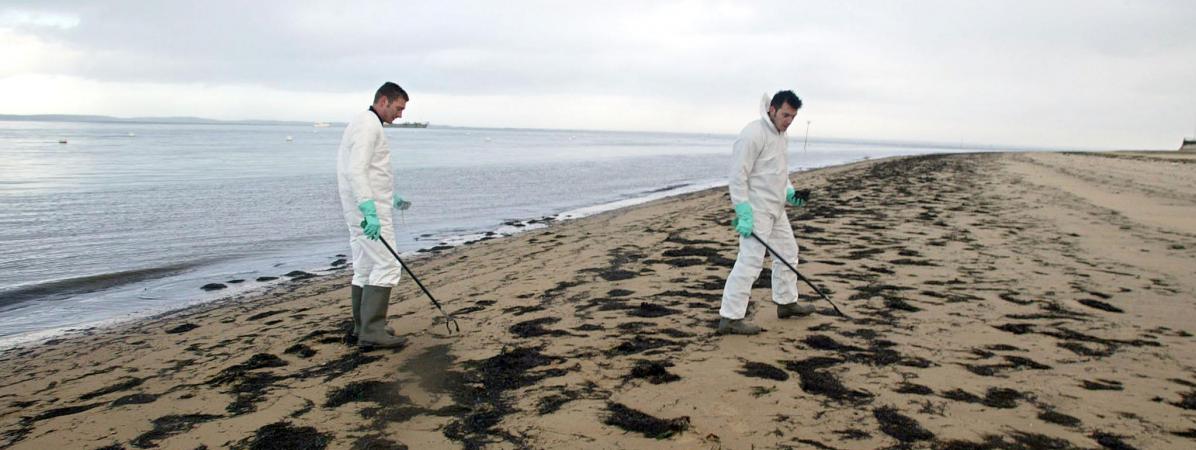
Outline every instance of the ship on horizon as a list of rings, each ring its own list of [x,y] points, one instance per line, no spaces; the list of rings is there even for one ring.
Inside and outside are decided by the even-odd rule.
[[[1196,134],[1194,134],[1192,139],[1184,138],[1181,145],[1179,151],[1187,151],[1196,152]]]
[[[383,124],[384,127],[405,128],[427,128],[430,122],[401,122],[403,123],[389,124]]]

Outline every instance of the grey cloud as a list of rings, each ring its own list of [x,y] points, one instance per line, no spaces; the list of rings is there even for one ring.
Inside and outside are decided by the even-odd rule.
[[[365,2],[219,2],[44,2],[14,1],[3,6],[78,16],[77,28],[23,27],[20,31],[75,48],[82,57],[66,74],[104,81],[260,85],[303,92],[356,92],[383,79],[398,81],[418,93],[462,95],[614,95],[661,99],[703,108],[752,102],[762,90],[790,87],[819,104],[869,111],[874,121],[943,120],[965,121],[972,113],[1006,123],[1031,112],[1049,117],[1074,113],[1067,108],[1122,104],[1157,96],[1194,97],[1196,73],[1196,3],[1187,0],[1147,1],[958,2],[954,1],[801,3],[788,1],[750,2]],[[1175,108],[1171,101],[1138,105],[1136,123]]]
[[[1189,24],[1194,15],[1189,2],[1155,2],[1116,8],[1109,2],[1048,3],[1024,2],[910,4],[887,2],[806,8],[786,2],[764,3],[736,18],[715,17],[717,4],[689,3],[687,7],[645,6],[637,2],[601,2],[586,5],[543,2],[510,5],[491,2],[435,3],[370,2],[342,5],[323,2],[297,3],[217,2],[150,2],[58,3],[56,9],[80,16],[80,26],[70,30],[45,30],[45,35],[68,42],[88,55],[75,71],[81,76],[109,80],[268,84],[284,88],[334,91],[357,88],[359,79],[401,75],[412,83],[438,91],[503,94],[572,92],[650,94],[668,86],[700,90],[732,80],[752,80],[753,73],[786,69],[813,74],[812,79],[850,79],[871,76],[901,77],[910,66],[947,66],[1001,72],[1004,65],[1023,66],[1063,55],[1083,57],[1088,53],[1126,58],[1161,52],[1175,54],[1194,51],[1196,36]],[[654,35],[653,22],[639,23],[640,30],[626,27],[638,17],[669,19],[671,10],[695,23],[674,35]],[[871,66],[872,75],[854,69],[862,61]],[[701,43],[701,48],[687,48],[687,43]],[[843,86],[826,86],[829,91],[842,90]]]

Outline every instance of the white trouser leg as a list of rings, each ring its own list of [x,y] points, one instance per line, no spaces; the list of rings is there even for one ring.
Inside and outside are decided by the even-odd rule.
[[[359,240],[363,236],[359,233],[351,233],[350,243],[353,273],[351,284],[360,287],[364,287],[369,281],[369,275],[373,267],[372,260],[365,255],[365,252]]]
[[[741,237],[739,243],[739,252],[735,263],[726,283],[723,294],[720,311],[720,317],[735,320],[739,320],[744,318],[750,296],[752,285],[758,277],[763,267],[764,256],[767,251],[764,246],[751,236]],[[773,230],[774,218],[762,211],[753,218],[753,232],[762,239],[768,241]]]
[[[792,227],[786,212],[782,211],[779,218],[774,223],[770,237],[766,241],[784,260],[797,267],[799,249],[793,233]],[[797,275],[775,256],[778,255],[772,255],[773,262],[771,279],[772,285],[772,297],[775,304],[790,304],[798,301]]]
[[[381,287],[395,287],[401,278],[402,268],[398,262],[380,240],[372,240],[364,235],[359,226],[355,229],[350,227],[350,244],[352,253],[354,274],[352,281],[353,285],[362,286],[369,285]],[[382,220],[381,235],[393,248],[395,244],[393,227],[390,221]]]

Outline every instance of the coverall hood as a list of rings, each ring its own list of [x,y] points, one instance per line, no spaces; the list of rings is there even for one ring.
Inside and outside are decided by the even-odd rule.
[[[761,117],[767,125],[765,128],[775,134],[784,134],[776,129],[774,124],[768,113],[771,101],[771,98],[766,92],[762,97],[759,108]]]

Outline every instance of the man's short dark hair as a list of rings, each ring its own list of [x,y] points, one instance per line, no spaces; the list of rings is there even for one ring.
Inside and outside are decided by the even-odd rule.
[[[375,95],[374,100],[375,103],[379,101],[382,97],[386,97],[391,102],[395,101],[399,98],[401,98],[405,101],[411,101],[406,91],[398,85],[392,82],[386,82],[378,89]]]
[[[776,93],[771,99],[770,106],[775,109],[780,109],[783,104],[788,104],[796,110],[800,109],[802,107],[802,103],[799,97],[791,90],[784,90]]]

